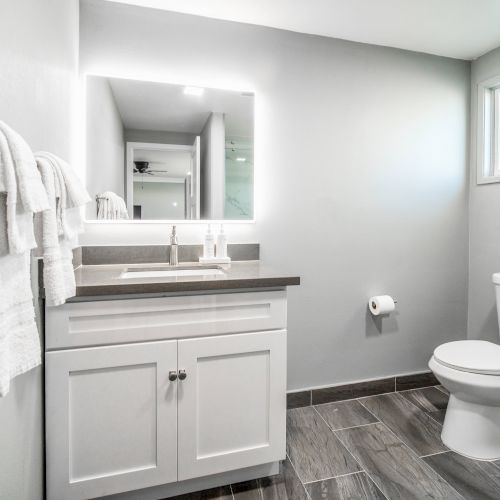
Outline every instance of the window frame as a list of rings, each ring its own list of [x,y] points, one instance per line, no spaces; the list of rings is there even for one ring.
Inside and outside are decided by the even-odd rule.
[[[500,75],[478,83],[476,156],[477,184],[484,184],[500,182]]]

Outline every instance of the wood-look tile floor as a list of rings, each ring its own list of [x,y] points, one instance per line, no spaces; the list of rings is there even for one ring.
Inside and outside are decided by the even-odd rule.
[[[449,395],[441,387],[429,387],[381,395],[287,410],[287,459],[282,463],[279,475],[178,497],[177,500],[215,499],[220,500],[354,500],[408,500],[412,499],[473,500],[500,500],[500,462],[486,462],[467,459],[447,449],[441,441],[440,435]]]

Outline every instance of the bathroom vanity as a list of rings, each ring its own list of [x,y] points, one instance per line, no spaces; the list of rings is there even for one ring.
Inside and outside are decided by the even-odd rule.
[[[287,286],[299,284],[299,278],[280,275],[264,269],[257,260],[223,266],[223,274],[133,278],[134,266],[114,265],[82,266],[77,269],[77,298],[61,307],[46,308],[46,398],[47,498],[79,500],[121,494],[113,498],[159,498],[277,473],[279,460],[285,459]]]
[[[299,284],[299,278],[265,268],[254,253],[258,245],[230,245],[230,256],[216,255],[233,263],[221,266],[195,264],[203,253],[199,245],[178,246],[175,231],[171,236],[171,246],[83,248],[90,261],[76,268],[76,297],[61,307],[45,308],[46,426],[46,480],[48,500],[79,500],[109,496],[119,499],[157,499],[278,473],[279,461],[285,459],[287,286]],[[136,224],[146,222],[252,220],[254,216],[254,97],[252,92],[223,90],[89,74],[82,77],[86,115],[86,184],[93,201],[87,207],[87,220],[102,219],[134,219],[127,228],[131,235]],[[112,123],[102,119],[103,101],[120,110]],[[213,258],[213,235],[208,229],[203,257]],[[110,143],[119,154],[104,157]],[[115,211],[116,200],[123,200],[122,209]],[[123,123],[121,117],[126,109],[129,117]],[[102,175],[102,165],[106,165],[107,175]],[[94,249],[102,258],[96,261]]]

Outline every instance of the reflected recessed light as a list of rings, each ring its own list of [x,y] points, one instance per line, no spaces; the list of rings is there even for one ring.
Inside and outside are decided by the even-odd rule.
[[[184,87],[184,94],[188,95],[192,95],[199,96],[203,95],[205,89],[200,87],[197,87],[188,86]]]
[[[176,202],[174,202],[171,204],[175,207],[177,207],[178,203]]]
[[[241,162],[245,162],[246,160],[246,158],[242,157],[238,157],[237,156],[236,161]]]

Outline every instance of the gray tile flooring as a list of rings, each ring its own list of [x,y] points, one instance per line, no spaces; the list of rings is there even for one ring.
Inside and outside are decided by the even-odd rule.
[[[287,459],[282,463],[279,475],[175,498],[185,500],[327,500],[331,499],[388,500],[432,499],[455,500],[500,500],[500,462],[485,462],[468,459],[448,450],[441,441],[440,434],[449,394],[440,387],[428,387],[399,392],[287,410]]]

